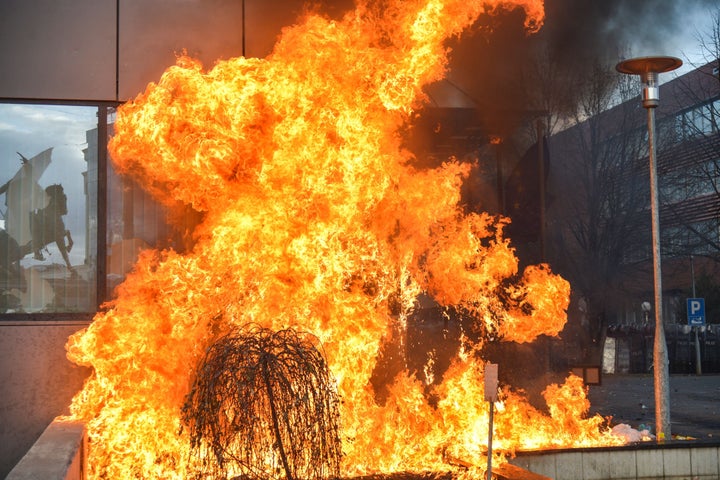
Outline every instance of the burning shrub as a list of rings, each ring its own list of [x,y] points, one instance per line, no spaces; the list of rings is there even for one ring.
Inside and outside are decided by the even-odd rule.
[[[338,398],[334,381],[323,356],[307,337],[291,329],[274,331],[256,326],[249,326],[243,329],[234,330],[220,338],[209,347],[197,370],[195,379],[182,410],[182,420],[189,430],[192,450],[208,476],[240,475],[251,478],[326,478],[339,476],[341,449],[339,429]]]

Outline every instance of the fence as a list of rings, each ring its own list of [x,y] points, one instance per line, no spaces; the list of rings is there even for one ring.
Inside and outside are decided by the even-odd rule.
[[[720,373],[720,324],[713,324],[702,327],[692,327],[685,325],[674,324],[667,325],[665,331],[669,364],[669,370],[671,374],[696,374],[696,343],[695,336],[697,331],[701,365],[703,373]],[[614,369],[610,369],[617,373],[649,373],[652,369],[654,332],[652,328],[627,326],[611,327],[608,331],[608,337],[615,339]]]

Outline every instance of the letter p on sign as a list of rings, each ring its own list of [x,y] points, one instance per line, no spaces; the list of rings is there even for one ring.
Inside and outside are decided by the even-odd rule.
[[[702,306],[701,302],[697,299],[692,299],[690,302],[690,311],[691,315],[695,315],[700,311],[702,310]]]

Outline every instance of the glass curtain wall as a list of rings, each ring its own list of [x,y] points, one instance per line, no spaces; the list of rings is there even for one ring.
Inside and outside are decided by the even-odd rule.
[[[97,156],[90,153],[87,132],[98,128],[98,106],[22,104],[1,103],[0,108],[0,313],[77,312],[93,311],[97,306],[96,285],[97,250],[93,240],[97,219]]]
[[[167,246],[169,233],[163,209],[131,181],[115,174],[107,154],[107,141],[112,132],[114,109],[99,105],[16,103],[0,103],[0,319],[31,314],[93,314],[102,302],[112,297],[115,288],[132,268],[140,251],[146,248]]]

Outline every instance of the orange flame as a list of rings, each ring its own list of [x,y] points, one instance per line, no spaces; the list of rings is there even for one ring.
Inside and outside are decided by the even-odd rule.
[[[539,335],[556,335],[565,323],[570,286],[545,266],[529,267],[515,283],[519,264],[502,232],[506,222],[484,214],[462,214],[459,189],[470,168],[452,159],[434,170],[417,171],[412,165],[412,154],[402,149],[398,129],[424,100],[421,87],[442,77],[447,59],[443,41],[470,25],[481,14],[503,7],[523,7],[530,30],[543,22],[543,1],[486,2],[429,0],[393,3],[383,13],[363,4],[339,23],[313,14],[285,32],[268,59],[237,58],[219,63],[206,73],[197,61],[183,56],[140,96],[120,108],[110,149],[118,171],[131,176],[168,207],[186,205],[203,214],[191,252],[146,251],[118,290],[117,299],[86,329],[69,338],[68,358],[95,371],[73,402],[72,414],[88,422],[91,473],[94,478],[193,478],[188,439],[180,431],[180,409],[199,358],[219,330],[252,322],[271,329],[293,327],[312,332],[321,342],[340,394],[345,475],[450,469],[454,457],[483,467],[487,441],[488,412],[482,395],[483,363],[476,352],[462,351],[433,393],[438,402],[430,406],[424,385],[405,371],[396,378],[383,405],[377,404],[370,382],[382,342],[404,326],[423,292],[442,305],[462,307],[486,330],[511,341],[530,342]],[[496,416],[496,434],[501,451],[613,442],[601,429],[602,418],[583,419],[587,412],[586,394],[575,376],[564,385],[547,388],[550,416],[532,408],[519,392],[503,389],[502,409]]]

